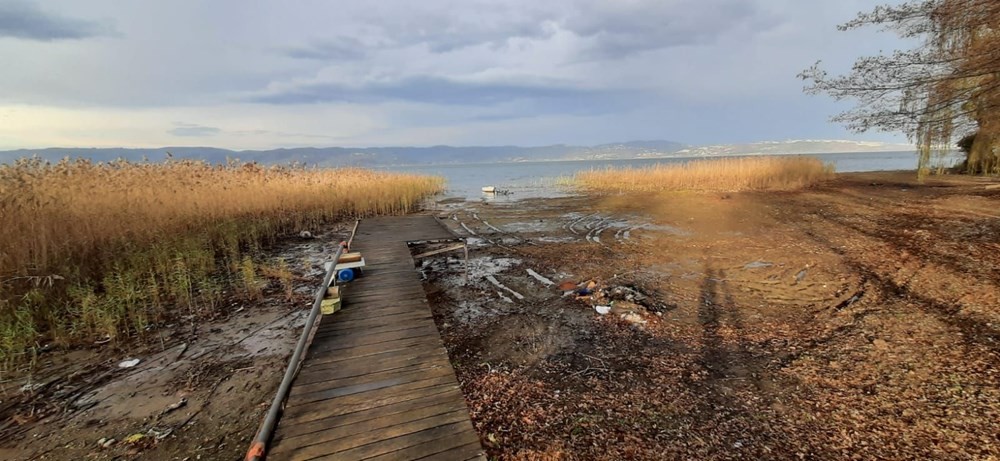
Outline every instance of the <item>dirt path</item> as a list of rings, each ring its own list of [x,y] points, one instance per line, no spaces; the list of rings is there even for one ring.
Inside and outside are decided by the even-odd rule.
[[[918,186],[907,173],[847,174],[817,189],[790,193],[640,195],[522,201],[508,206],[473,202],[440,204],[441,214],[456,232],[472,237],[471,284],[462,284],[462,262],[443,256],[423,263],[437,318],[490,455],[499,459],[993,459],[1000,455],[1000,362],[1000,190],[986,190],[984,182],[966,178],[935,179]],[[596,281],[597,295],[577,298],[549,283]],[[600,315],[595,308],[612,302],[610,314]]]
[[[291,295],[275,280],[267,280],[261,299],[249,300],[230,296],[217,311],[217,318],[180,318],[177,324],[162,326],[143,341],[146,345],[108,346],[68,352],[42,353],[33,369],[4,376],[0,397],[0,460],[136,459],[163,460],[241,460],[275,392],[304,321],[318,279],[322,277],[322,261],[332,253],[332,245],[349,227],[315,238],[288,238],[263,254],[260,262],[272,265],[283,259],[293,274]],[[129,359],[140,359],[133,368],[121,368],[118,364]]]

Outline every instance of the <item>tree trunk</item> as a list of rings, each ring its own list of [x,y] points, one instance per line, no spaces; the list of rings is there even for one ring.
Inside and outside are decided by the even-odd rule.
[[[966,163],[966,172],[970,174],[976,174],[993,175],[1000,174],[1000,158],[998,150],[1000,139],[997,134],[998,127],[989,125],[997,123],[995,122],[982,125],[968,153]]]

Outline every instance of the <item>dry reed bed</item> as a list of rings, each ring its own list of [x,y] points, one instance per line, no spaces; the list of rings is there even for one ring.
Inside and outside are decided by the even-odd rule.
[[[67,160],[54,164],[28,158],[11,165],[0,165],[0,298],[0,365],[9,365],[42,342],[67,345],[107,338],[113,340],[142,335],[151,327],[182,314],[196,317],[214,311],[225,289],[234,285],[247,297],[259,296],[261,273],[288,275],[287,267],[261,268],[252,257],[256,250],[284,233],[317,228],[323,223],[351,216],[406,213],[443,186],[442,178],[351,169],[311,169],[292,166],[264,168],[257,165],[234,162],[216,166],[198,161],[172,161],[160,164],[119,162],[97,164],[84,160]]]
[[[660,164],[648,167],[595,170],[579,173],[575,176],[575,183],[586,189],[599,192],[660,191],[723,191],[728,192],[770,190],[796,190],[833,177],[834,168],[816,158],[795,156],[791,157],[746,157],[699,160],[675,164]]]

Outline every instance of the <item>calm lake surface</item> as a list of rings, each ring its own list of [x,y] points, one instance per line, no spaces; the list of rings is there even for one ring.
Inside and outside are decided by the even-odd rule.
[[[510,201],[527,198],[564,196],[574,193],[571,189],[561,184],[578,172],[596,169],[649,166],[659,164],[681,163],[692,160],[691,158],[668,158],[661,159],[605,160],[468,164],[397,167],[385,168],[389,170],[437,175],[447,178],[447,196],[490,201]],[[916,170],[917,156],[914,151],[898,152],[824,154],[813,154],[807,155],[834,164],[837,172],[854,172],[900,170]],[[512,192],[506,196],[481,193],[482,186],[492,186]],[[958,157],[948,160],[950,166],[958,161]]]

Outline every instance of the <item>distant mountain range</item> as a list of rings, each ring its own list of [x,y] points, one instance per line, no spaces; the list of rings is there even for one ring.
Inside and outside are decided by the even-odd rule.
[[[311,147],[237,151],[210,147],[114,148],[53,148],[0,151],[0,163],[8,163],[20,158],[36,156],[53,161],[66,157],[85,157],[97,162],[125,159],[132,161],[161,161],[167,157],[199,159],[217,163],[232,159],[270,164],[284,164],[295,162],[321,166],[362,166],[366,167],[412,165],[475,163],[493,163],[541,161],[593,160],[669,157],[705,157],[735,155],[779,155],[815,153],[877,152],[911,150],[912,146],[869,142],[822,140],[804,140],[708,146],[693,146],[671,141],[654,140],[650,141],[635,141],[588,146],[557,145],[534,147],[506,146],[484,146],[380,147],[358,148],[332,147]]]

